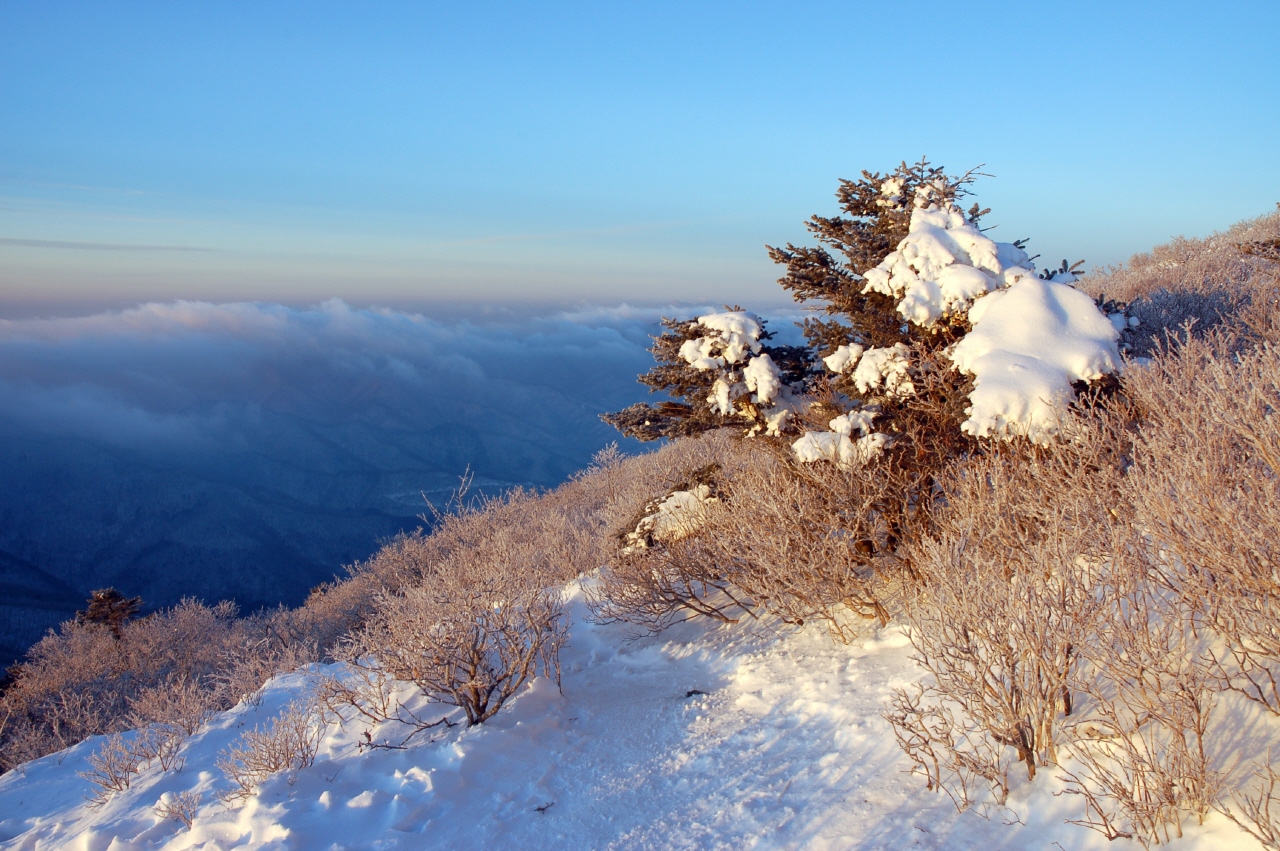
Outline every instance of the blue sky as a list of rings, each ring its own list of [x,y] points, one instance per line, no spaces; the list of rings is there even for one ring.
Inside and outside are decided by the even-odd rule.
[[[336,296],[353,304],[734,301],[750,306],[784,299],[763,245],[805,240],[802,222],[810,213],[833,213],[836,180],[924,154],[957,171],[982,163],[994,176],[976,187],[1003,239],[1028,236],[1046,259],[1113,263],[1177,234],[1201,235],[1270,210],[1280,198],[1280,4],[725,3],[81,3],[0,1],[0,315],[68,312],[178,298],[311,304]]]

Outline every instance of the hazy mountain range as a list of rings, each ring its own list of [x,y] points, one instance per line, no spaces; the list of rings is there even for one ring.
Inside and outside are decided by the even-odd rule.
[[[422,525],[428,499],[441,506],[468,467],[481,489],[555,485],[588,463],[593,453],[618,436],[597,417],[645,396],[634,377],[652,362],[646,350],[660,311],[619,309],[561,314],[519,322],[438,321],[404,312],[354,309],[338,301],[307,309],[255,304],[217,305],[180,302],[74,319],[0,321],[0,652],[8,662],[47,628],[72,615],[93,589],[111,585],[155,608],[188,597],[237,600],[243,610],[302,600],[309,589],[374,551],[381,539]]]

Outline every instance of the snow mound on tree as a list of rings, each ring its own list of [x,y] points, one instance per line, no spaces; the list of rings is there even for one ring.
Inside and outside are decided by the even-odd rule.
[[[1011,243],[998,243],[987,237],[954,205],[943,208],[917,208],[913,210],[908,235],[878,266],[866,272],[864,292],[877,292],[898,299],[897,311],[906,319],[922,327],[933,326],[939,319],[963,312],[974,299],[1031,274],[1033,268],[1025,251]]]
[[[977,437],[1024,435],[1036,443],[1045,443],[1056,434],[1059,415],[1074,397],[1073,381],[1093,381],[1117,371],[1119,357],[1116,325],[1100,312],[1090,297],[1066,284],[1026,276],[1008,288],[982,297],[968,312],[973,328],[953,349],[950,356],[957,369],[975,376],[975,386],[962,430]]]
[[[886,393],[900,397],[911,396],[914,392],[914,387],[909,377],[908,347],[904,344],[898,343],[891,347],[867,349],[862,355],[854,372],[854,381],[859,391],[865,393],[871,390],[883,387]]]
[[[714,333],[684,341],[679,350],[679,357],[698,371],[719,370],[723,373],[714,380],[706,401],[711,411],[722,416],[731,416],[744,393],[751,393],[751,404],[778,409],[764,414],[764,422],[757,425],[749,434],[757,434],[762,428],[770,435],[779,435],[794,414],[795,396],[783,383],[781,370],[768,353],[762,352],[761,338],[765,336],[763,322],[755,315],[743,310],[702,315],[694,320],[695,324]],[[741,363],[740,369],[729,369]]]
[[[1018,245],[991,241],[955,204],[922,204],[918,195],[907,235],[881,263],[864,274],[864,293],[878,292],[897,300],[896,310],[904,319],[921,328],[934,328],[941,320],[968,319],[971,329],[948,353],[957,369],[976,378],[962,430],[977,437],[1024,437],[1045,444],[1057,433],[1058,419],[1074,397],[1076,382],[1092,382],[1119,370],[1119,331],[1129,324],[1123,313],[1105,317],[1090,297],[1069,286],[1076,276],[1066,271],[1045,280],[1036,277],[1034,264]],[[916,391],[910,379],[909,349],[905,344],[871,349],[850,342],[822,359],[830,372],[852,376],[859,392],[883,391],[888,396],[908,397]],[[830,460],[845,466],[874,458],[884,446],[858,447],[871,436],[865,430],[858,444],[832,420],[832,433],[807,434],[792,445],[801,461]],[[902,186],[887,180],[881,193],[896,199]]]
[[[843,374],[856,367],[864,351],[864,346],[855,343],[840,346],[830,355],[823,358],[823,362],[829,371],[838,374]]]
[[[771,403],[777,398],[782,386],[780,370],[766,352],[751,360],[743,370],[743,376],[747,388],[755,394],[755,400],[759,403]]]
[[[809,432],[794,442],[791,447],[801,462],[829,461],[844,469],[862,466],[879,457],[892,440],[887,434],[872,432],[872,425],[879,412],[873,408],[859,408],[837,417],[828,422],[832,432]],[[855,439],[852,434],[856,431],[859,436]]]
[[[700,316],[696,321],[698,325],[717,333],[686,341],[682,344],[679,354],[688,363],[696,369],[703,370],[713,369],[742,362],[749,353],[759,353],[762,347],[759,341],[763,333],[763,326],[758,317],[745,311],[731,311]]]

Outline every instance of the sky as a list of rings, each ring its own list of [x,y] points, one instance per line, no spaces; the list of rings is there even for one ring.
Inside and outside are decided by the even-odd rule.
[[[1280,3],[699,3],[143,2],[97,3],[0,0],[0,317],[71,315],[175,299],[315,305],[336,297],[355,307],[692,302],[764,305],[785,300],[763,246],[805,241],[808,215],[834,213],[836,180],[925,155],[956,172],[984,164],[977,193],[1001,239],[1028,238],[1045,259],[1112,264],[1177,234],[1203,235],[1268,211],[1280,200]]]

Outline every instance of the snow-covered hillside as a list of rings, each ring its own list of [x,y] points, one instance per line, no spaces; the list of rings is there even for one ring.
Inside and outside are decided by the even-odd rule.
[[[686,622],[655,637],[629,641],[623,629],[590,624],[581,588],[571,588],[571,642],[562,654],[563,692],[547,679],[538,679],[488,723],[472,729],[458,726],[401,750],[360,750],[364,726],[329,727],[315,763],[294,777],[275,776],[242,806],[228,808],[217,796],[232,786],[214,765],[219,751],[305,693],[324,668],[277,677],[256,707],[243,704],[205,724],[183,747],[184,768],[166,773],[153,766],[96,812],[83,800],[93,787],[77,773],[102,739],[93,739],[0,776],[0,840],[5,848],[149,849],[540,848],[1070,849],[1115,848],[1100,835],[1064,822],[1082,815],[1082,803],[1051,776],[1014,789],[1008,809],[958,813],[945,795],[928,792],[908,768],[881,713],[889,689],[919,679],[905,635],[894,625],[854,647],[835,644],[822,627],[778,631],[762,625],[726,627]],[[1176,849],[1252,849],[1258,845],[1217,814],[1168,847]],[[191,827],[155,815],[156,804],[192,790],[202,798]],[[372,730],[373,740],[392,739],[392,730]],[[416,706],[425,717],[444,707]]]

